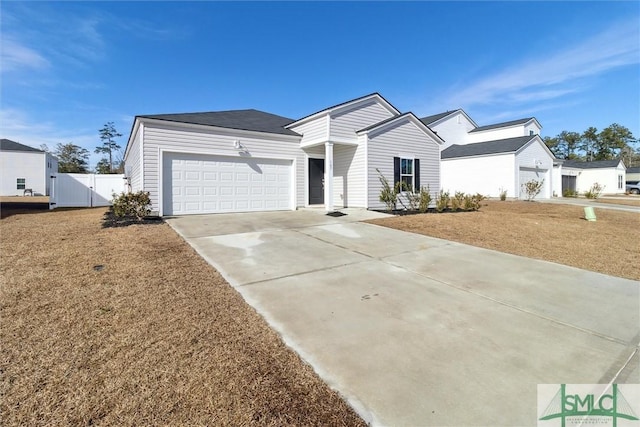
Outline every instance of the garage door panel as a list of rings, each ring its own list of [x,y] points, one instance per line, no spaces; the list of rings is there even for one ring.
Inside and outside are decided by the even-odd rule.
[[[163,194],[165,199],[163,203],[165,215],[274,210],[287,210],[291,208],[292,182],[292,164],[291,160],[249,159],[241,159],[229,157],[171,153],[165,154],[163,163],[165,180],[163,184]]]
[[[549,178],[549,173],[548,169],[541,169],[527,168],[521,167],[519,171],[520,198],[524,199],[528,198],[527,197],[526,191],[524,191],[523,185],[528,182],[532,180],[540,181],[544,181],[542,189],[540,193],[537,197],[540,198],[546,198],[550,197],[549,192],[550,185]]]

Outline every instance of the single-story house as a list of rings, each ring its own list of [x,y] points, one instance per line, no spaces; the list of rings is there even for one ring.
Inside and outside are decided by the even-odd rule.
[[[613,160],[589,161],[591,162],[566,160],[562,164],[561,168],[562,182],[562,192],[570,190],[581,194],[589,190],[596,183],[604,186],[603,193],[608,194],[621,194],[625,192],[626,168],[623,161],[617,159]]]
[[[56,157],[44,151],[7,139],[0,139],[0,196],[21,196],[31,189],[31,195],[50,195],[51,176],[57,174],[58,162]]]
[[[552,170],[555,157],[539,136],[542,127],[538,121],[533,117],[483,126],[479,126],[461,109],[421,118],[423,122],[444,139],[441,155],[441,187],[452,194],[457,191],[468,193],[480,193],[486,196],[497,197],[504,191],[509,198],[526,198],[522,185],[530,180],[543,181],[542,191],[536,198],[550,198],[553,194],[553,181]]]
[[[411,112],[402,113],[379,94],[374,93],[330,107],[296,120],[253,109],[196,113],[141,115],[135,117],[125,152],[125,174],[133,191],[149,191],[152,204],[152,212],[162,216],[207,213],[285,210],[293,210],[301,207],[322,206],[328,211],[345,207],[381,209],[385,206],[378,198],[382,187],[379,172],[391,182],[402,180],[417,188],[428,186],[434,194],[440,190],[440,146],[444,141]]]

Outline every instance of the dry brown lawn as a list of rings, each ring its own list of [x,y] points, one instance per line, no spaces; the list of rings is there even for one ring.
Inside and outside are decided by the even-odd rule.
[[[0,221],[1,276],[0,303],[0,416],[2,426],[76,425],[365,425],[355,412],[300,359],[226,281],[165,224],[135,225],[123,228],[101,228],[104,208],[13,215]]]
[[[638,257],[640,250],[640,214],[635,213],[595,208],[597,222],[584,221],[584,208],[579,206],[519,201],[485,201],[480,211],[475,212],[411,215],[368,221],[380,225],[504,252],[558,263],[629,279],[640,280],[640,263]]]

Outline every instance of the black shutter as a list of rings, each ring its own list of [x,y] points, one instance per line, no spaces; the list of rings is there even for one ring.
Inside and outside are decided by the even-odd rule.
[[[414,159],[414,175],[415,187],[413,190],[415,193],[419,192],[421,187],[420,184],[420,163],[419,159]]]
[[[400,180],[400,158],[398,157],[394,157],[394,187]]]

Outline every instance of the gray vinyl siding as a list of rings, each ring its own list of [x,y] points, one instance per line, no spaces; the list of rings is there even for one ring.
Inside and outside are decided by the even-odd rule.
[[[412,156],[420,161],[420,185],[426,187],[428,185],[433,196],[440,190],[440,148],[437,142],[412,123],[404,121],[393,127],[385,129],[379,133],[369,134],[368,151],[368,209],[384,209],[385,205],[379,201],[379,195],[382,187],[377,169],[384,175],[393,186],[394,170],[393,158],[403,155]]]
[[[347,139],[355,140],[357,138],[356,131],[357,131],[397,115],[392,113],[375,100],[369,100],[367,103],[359,104],[348,110],[331,116],[330,127],[330,138]]]
[[[535,160],[542,162],[538,167],[542,169],[546,169],[551,170],[553,166],[553,159],[546,149],[542,145],[539,141],[535,140],[522,148],[521,148],[516,157],[518,163],[517,167],[535,167]]]
[[[239,140],[243,146],[247,149],[250,156],[256,158],[282,158],[295,160],[294,167],[296,207],[304,206],[304,153],[299,148],[299,140],[280,138],[276,135],[264,134],[264,136],[245,136],[246,134],[199,128],[195,129],[154,123],[145,124],[143,149],[144,163],[144,189],[150,192],[153,211],[158,212],[159,208],[160,177],[159,166],[160,161],[159,156],[161,150],[228,156],[237,158],[242,157],[237,149],[233,147],[234,140]]]
[[[352,167],[353,158],[356,152],[356,146],[334,145],[334,206],[339,207],[346,207],[353,206],[350,199],[350,186],[353,184],[349,175],[349,172]]]
[[[132,192],[137,192],[143,190],[142,181],[142,174],[140,154],[140,133],[142,129],[142,124],[138,129],[130,147],[125,163],[125,176],[130,180]]]

